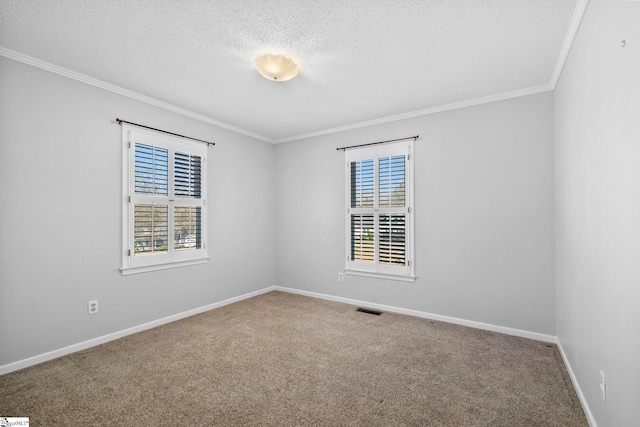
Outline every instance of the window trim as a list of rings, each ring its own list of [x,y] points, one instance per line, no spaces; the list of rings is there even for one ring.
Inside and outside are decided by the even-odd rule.
[[[385,273],[372,272],[353,269],[349,269],[345,268],[345,275],[357,276],[364,277],[384,279],[399,281],[408,282],[415,282],[416,276],[412,274],[405,275]]]
[[[121,275],[128,275],[207,263],[209,259],[207,243],[207,185],[206,146],[183,137],[166,135],[160,132],[138,128],[127,124],[122,124],[122,243]],[[201,178],[200,185],[201,201],[195,203],[188,198],[183,199],[177,196],[169,194],[165,197],[168,201],[167,205],[170,211],[177,206],[197,205],[201,207],[201,236],[202,248],[191,251],[174,252],[174,234],[169,232],[174,226],[169,227],[167,234],[167,246],[172,248],[166,253],[144,255],[137,264],[134,260],[133,233],[134,209],[134,197],[144,199],[154,197],[134,193],[135,179],[135,142],[160,147],[168,147],[168,154],[169,160],[168,167],[170,171],[174,163],[175,152],[194,154],[201,157]],[[168,176],[170,181],[175,180],[174,171],[171,171]],[[173,189],[173,183],[169,182],[169,189]],[[174,217],[172,212],[169,218]]]
[[[380,145],[355,148],[345,151],[345,263],[344,272],[348,275],[386,279],[409,282],[415,282],[415,234],[414,221],[415,217],[414,210],[414,140],[397,142]],[[351,214],[356,213],[349,210],[362,208],[351,208],[351,163],[360,160],[374,159],[374,169],[375,193],[378,193],[379,158],[384,157],[396,156],[405,154],[405,205],[404,209],[406,230],[405,235],[405,253],[407,264],[403,266],[397,266],[373,263],[361,263],[350,260],[351,250]],[[385,208],[377,205],[379,194],[375,194],[374,215],[378,216],[384,213]],[[378,242],[375,242],[375,247],[378,251]]]
[[[151,265],[134,267],[124,267],[120,268],[122,276],[154,271],[158,271],[194,265],[204,264],[209,261],[209,256],[198,259],[182,261],[175,261],[168,263],[160,263]]]

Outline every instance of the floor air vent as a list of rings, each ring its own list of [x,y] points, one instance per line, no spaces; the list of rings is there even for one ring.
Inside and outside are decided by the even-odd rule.
[[[378,315],[378,316],[382,314],[382,311],[377,310],[373,309],[359,307],[359,308],[356,309],[356,311],[365,313],[369,314]]]

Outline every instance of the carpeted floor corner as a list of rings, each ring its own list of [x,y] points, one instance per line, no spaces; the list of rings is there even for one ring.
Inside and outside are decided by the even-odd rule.
[[[30,417],[31,426],[191,425],[196,426],[574,426],[589,426],[555,345],[497,333],[386,312],[378,316],[355,311],[355,306],[280,292],[271,292],[0,377],[0,416]]]

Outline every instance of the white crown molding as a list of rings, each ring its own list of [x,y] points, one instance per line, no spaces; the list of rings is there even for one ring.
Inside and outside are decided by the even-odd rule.
[[[279,143],[296,141],[313,137],[331,134],[410,118],[487,103],[519,97],[547,91],[554,91],[558,81],[574,40],[588,4],[589,0],[578,0],[575,7],[556,65],[549,84],[470,100],[415,111],[351,124],[282,138],[275,139],[273,143]]]
[[[350,124],[281,138],[270,138],[217,120],[138,93],[49,63],[11,50],[0,46],[0,55],[107,90],[134,99],[222,128],[263,141],[274,144],[295,141],[357,129],[452,110],[554,90],[566,61],[589,0],[578,0],[552,76],[549,84],[448,104]]]
[[[48,71],[118,94],[170,111],[240,134],[271,143],[275,142],[273,139],[226,123],[156,99],[85,75],[38,59],[0,46],[0,55],[44,70]]]
[[[443,105],[414,111],[360,122],[292,136],[283,138],[275,139],[274,143],[279,143],[297,141],[304,139],[362,128],[381,124],[396,121],[462,108],[529,95],[554,90],[550,84],[543,85],[484,97]]]
[[[578,0],[572,16],[571,21],[566,34],[551,80],[550,84],[553,90],[555,90],[557,84],[567,59],[572,45],[588,4],[589,0]]]

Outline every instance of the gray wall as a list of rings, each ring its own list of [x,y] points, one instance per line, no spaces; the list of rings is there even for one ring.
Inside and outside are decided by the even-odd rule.
[[[554,234],[553,93],[545,93],[486,104],[330,135],[276,145],[277,254],[277,285],[393,306],[555,336]],[[344,190],[344,154],[336,147],[416,135],[422,136],[415,146],[416,282],[412,283],[348,276],[340,283],[337,278],[344,265]]]
[[[640,369],[636,363],[640,350],[640,196],[640,63],[639,2],[591,0],[555,93],[544,93],[274,146],[48,72],[0,57],[0,255],[0,366],[273,285],[350,298],[558,336],[578,384],[599,426],[631,426],[640,418]],[[120,127],[111,121],[116,117],[147,123],[219,143],[209,151],[210,262],[205,265],[124,277],[120,275],[121,183]],[[416,283],[407,283],[347,276],[343,283],[336,280],[344,264],[344,162],[336,147],[417,134],[423,137],[416,144]],[[600,369],[608,375],[608,400],[602,401],[598,385]],[[86,301],[100,299],[100,314],[87,316]],[[555,126],[555,206],[554,201],[554,122]]]
[[[12,362],[274,285],[275,275],[275,206],[273,196],[275,149],[271,144],[255,140],[52,73],[0,57],[0,189],[2,233],[0,239],[0,366]],[[119,272],[121,247],[121,127],[111,122],[115,117],[158,127],[202,139],[217,141],[217,146],[209,148],[209,264],[123,277]],[[99,299],[100,313],[87,316],[87,300]]]
[[[555,93],[556,128],[557,334],[598,426],[616,427],[637,426],[640,418],[640,273],[640,28],[640,3],[592,0],[589,4]],[[606,402],[602,399],[599,387],[601,369],[607,375],[608,393]],[[626,47],[622,47],[621,40],[626,40]]]

